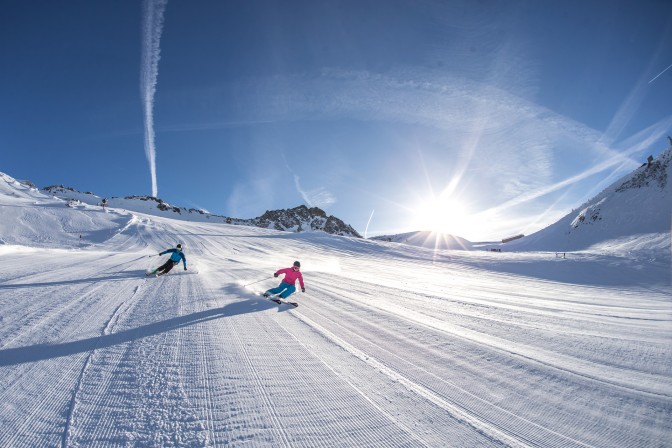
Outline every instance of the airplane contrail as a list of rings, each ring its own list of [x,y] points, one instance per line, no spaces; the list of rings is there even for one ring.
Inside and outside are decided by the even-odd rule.
[[[153,109],[158,73],[158,64],[160,57],[160,41],[163,24],[163,18],[167,0],[145,0],[143,4],[142,33],[142,40],[140,91],[143,105],[145,135],[144,144],[145,151],[150,167],[152,186],[152,196],[157,197],[158,193],[156,174],[156,156],[154,126]]]
[[[374,214],[375,210],[376,209],[373,209],[368,221],[365,229],[364,236],[365,240],[367,238],[368,230],[370,224]]]
[[[661,72],[656,76],[648,82],[649,84],[653,82],[653,81],[659,77],[664,73],[671,68],[672,68],[672,65],[670,65]]]

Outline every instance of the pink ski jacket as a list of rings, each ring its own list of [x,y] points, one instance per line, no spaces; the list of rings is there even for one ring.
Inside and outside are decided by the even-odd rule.
[[[302,274],[300,271],[294,271],[292,267],[278,270],[275,274],[279,275],[284,274],[286,275],[282,281],[289,284],[294,285],[298,278],[301,288],[304,288],[304,284]]]

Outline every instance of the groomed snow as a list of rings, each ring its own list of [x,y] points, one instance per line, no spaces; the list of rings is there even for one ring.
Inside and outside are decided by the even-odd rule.
[[[182,221],[83,204],[72,208],[2,175],[0,187],[0,447],[216,446],[277,447],[474,447],[489,446],[580,447],[672,447],[672,296],[669,245],[660,235],[641,236],[562,256],[552,252],[501,253],[433,250],[315,233],[293,234],[248,227]],[[307,291],[295,295],[300,307],[279,306],[258,296],[259,292],[278,284],[272,273],[297,259],[302,263]],[[179,242],[186,246],[188,272],[178,266],[164,278],[144,277],[144,271],[164,260],[155,255]]]

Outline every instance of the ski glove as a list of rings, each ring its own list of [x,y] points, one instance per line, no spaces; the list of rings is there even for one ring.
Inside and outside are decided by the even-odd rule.
[[[277,279],[278,275],[277,273],[276,273],[274,273],[274,277],[276,277]]]
[[[302,293],[305,293],[305,288],[303,288],[301,289]]]

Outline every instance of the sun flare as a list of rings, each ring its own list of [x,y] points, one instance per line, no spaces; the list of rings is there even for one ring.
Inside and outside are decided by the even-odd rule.
[[[460,232],[465,232],[467,223],[467,213],[465,207],[459,202],[451,198],[442,198],[433,198],[422,203],[416,211],[416,220],[418,228],[435,232],[444,233],[448,233],[459,236]]]

